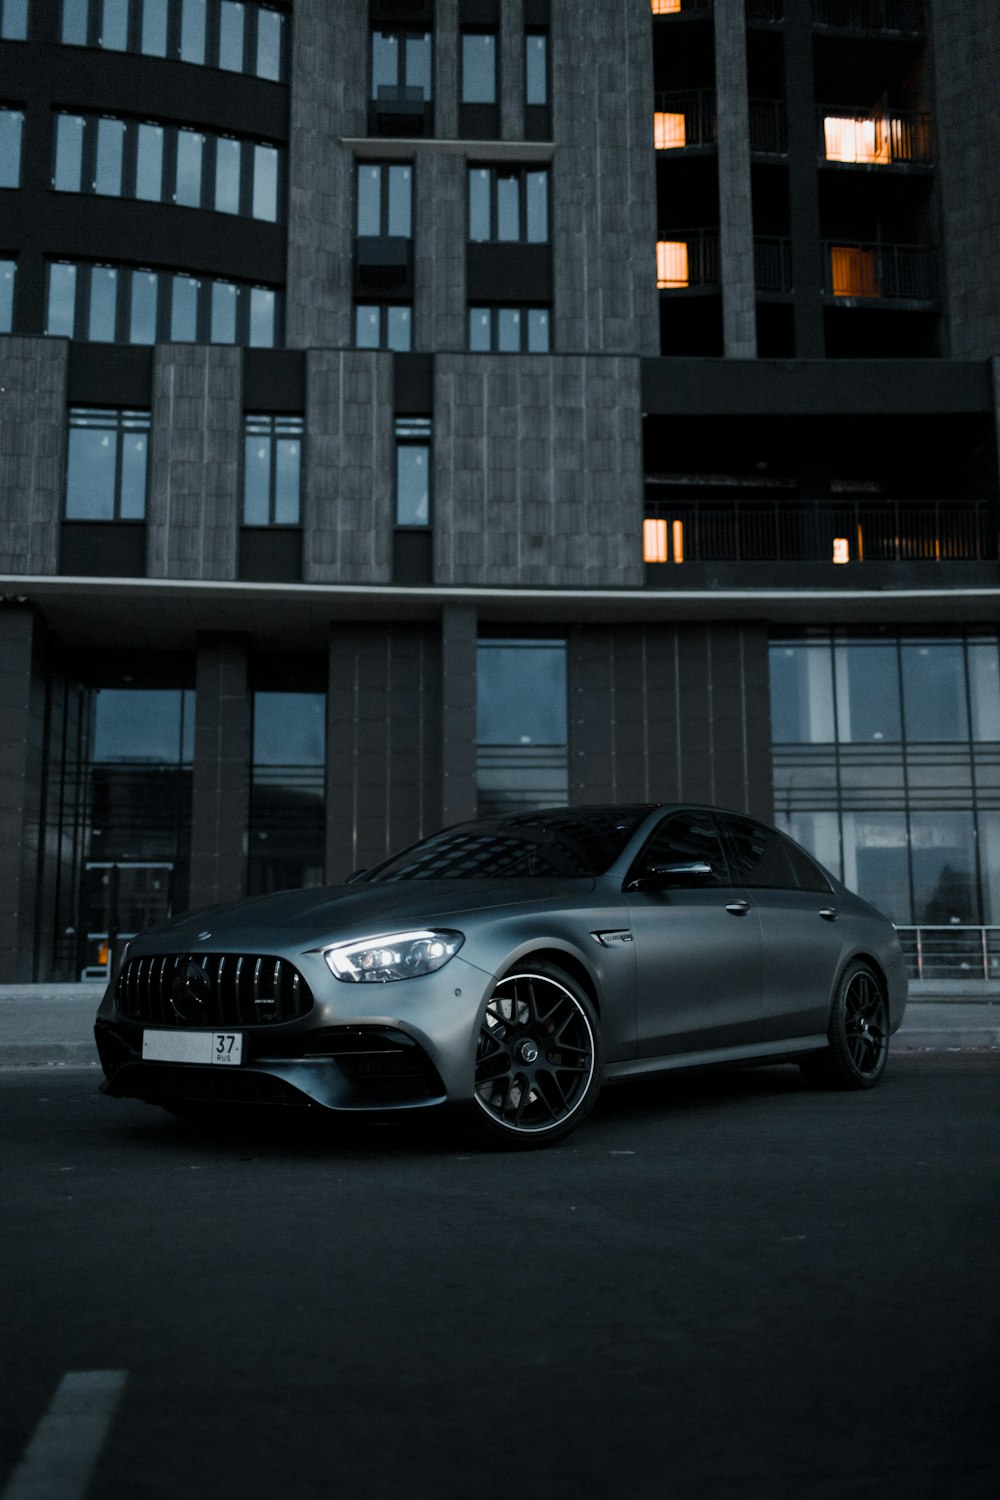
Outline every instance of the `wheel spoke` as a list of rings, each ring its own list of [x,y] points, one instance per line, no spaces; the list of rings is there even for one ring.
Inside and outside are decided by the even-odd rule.
[[[488,1003],[477,1046],[475,1092],[480,1104],[492,1118],[512,1131],[540,1134],[566,1120],[585,1099],[594,1069],[594,1038],[588,1017],[574,995],[555,979],[540,975],[519,974],[499,983]]]

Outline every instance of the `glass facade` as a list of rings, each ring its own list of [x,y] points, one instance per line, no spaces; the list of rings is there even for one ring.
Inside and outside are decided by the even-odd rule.
[[[46,334],[88,341],[150,344],[156,342],[234,343],[254,347],[274,347],[280,340],[280,293],[274,288],[150,268],[54,261],[47,266]]]
[[[147,494],[150,412],[97,408],[71,408],[69,419],[65,515],[67,520],[128,521],[144,520]]]
[[[257,690],[253,695],[253,740],[249,844],[248,893],[261,894],[280,889],[319,885],[323,883],[325,858],[325,694],[321,692]]]
[[[480,639],[477,650],[477,778],[480,816],[525,807],[563,806],[569,802],[567,655],[565,641],[556,640]]]
[[[23,111],[0,107],[0,188],[17,188],[20,183],[21,146],[24,118]]]
[[[303,418],[248,413],[245,418],[243,512],[243,524],[250,526],[298,526],[300,518]]]
[[[944,927],[1000,924],[1000,640],[994,635],[844,637],[833,634],[775,641],[770,649],[776,821],[846,883],[901,925]]]
[[[287,70],[287,17],[284,11],[247,0],[240,4],[230,0],[62,0],[60,39],[64,45],[89,46],[117,52],[131,52],[247,74],[271,81],[284,80]],[[5,7],[15,19],[26,10],[26,0],[5,0]]]

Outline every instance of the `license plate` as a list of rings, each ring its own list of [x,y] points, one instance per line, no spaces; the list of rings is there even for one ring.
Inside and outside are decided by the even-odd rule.
[[[242,1058],[243,1033],[146,1030],[143,1034],[142,1056],[144,1060],[213,1065],[240,1065]]]

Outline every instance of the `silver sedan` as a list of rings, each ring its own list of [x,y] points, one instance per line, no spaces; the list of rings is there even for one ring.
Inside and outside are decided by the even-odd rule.
[[[301,1105],[336,1111],[393,1111],[450,1107],[482,1143],[512,1149],[559,1141],[584,1120],[604,1083],[705,1065],[793,1062],[818,1086],[870,1089],[885,1069],[890,1036],[902,1022],[908,985],[895,927],[780,832],[739,814],[686,805],[625,805],[522,811],[448,828],[337,887],[288,891],[176,917],[128,944],[101,1004],[95,1027],[107,1094],[141,1098],[187,1116],[250,1105]]]

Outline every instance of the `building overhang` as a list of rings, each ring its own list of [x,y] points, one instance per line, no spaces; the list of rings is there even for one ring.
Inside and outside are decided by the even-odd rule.
[[[34,606],[63,643],[77,649],[189,650],[203,631],[237,634],[265,650],[324,650],[330,629],[339,622],[416,622],[438,620],[448,605],[473,606],[484,625],[547,627],[751,620],[779,627],[881,625],[995,625],[1000,616],[1000,586],[929,589],[685,589],[588,590],[410,587],[0,575],[0,606]]]

